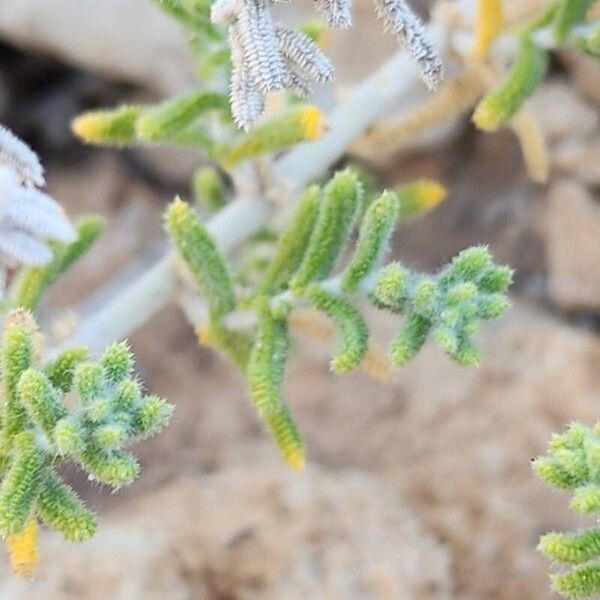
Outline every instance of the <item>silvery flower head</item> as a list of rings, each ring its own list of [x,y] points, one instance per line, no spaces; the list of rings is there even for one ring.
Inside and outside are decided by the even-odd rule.
[[[60,206],[54,199],[37,188],[45,183],[42,167],[37,156],[30,147],[5,128],[0,126],[0,265],[11,268],[19,266],[42,266],[51,260],[53,254],[47,242],[68,243],[74,241],[78,235]]]
[[[327,58],[308,36],[273,21],[270,11],[270,4],[281,0],[216,0],[211,7],[211,16],[213,23],[228,24],[232,59],[232,73],[230,91],[232,113],[237,125],[247,130],[262,113],[266,94],[274,91],[288,90],[305,97],[312,93],[312,81],[325,82],[333,79],[333,67]],[[394,33],[416,62],[422,79],[430,89],[435,89],[443,76],[443,66],[435,47],[428,42],[422,24],[404,0],[374,0],[377,14],[384,22],[386,29]],[[323,15],[330,27],[346,28],[352,25],[352,0],[314,0],[315,9]]]
[[[212,5],[211,14],[213,22],[228,24],[232,61],[232,73],[230,91],[232,114],[238,126],[247,130],[263,111],[265,96],[269,93],[286,89],[305,97],[312,93],[312,83],[330,81],[333,77],[333,67],[328,59],[308,36],[273,21],[269,8],[270,0],[218,0]]]

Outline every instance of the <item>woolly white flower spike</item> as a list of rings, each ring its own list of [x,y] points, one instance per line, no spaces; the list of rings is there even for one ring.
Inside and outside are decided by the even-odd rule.
[[[5,195],[0,200],[0,214],[3,212],[4,208],[12,205],[21,206],[25,205],[43,213],[57,213],[64,218],[64,212],[61,206],[49,195],[35,188],[27,188],[21,185],[12,185],[6,181],[2,173],[2,168],[0,168],[0,190]],[[70,231],[74,232],[73,227],[69,224]]]
[[[0,168],[0,222],[10,224],[40,238],[66,243],[74,241],[77,236],[76,231],[65,215],[59,204],[48,195],[36,189],[23,186],[19,181],[16,174],[7,166]]]
[[[317,12],[325,18],[329,27],[342,28],[348,28],[352,26],[352,0],[314,0],[315,5]]]
[[[10,165],[0,165],[0,264],[11,267],[20,265],[39,266],[48,262],[52,257],[52,252],[45,242],[52,241],[67,243],[74,241],[77,237],[77,233],[58,204],[48,195],[32,187],[28,187],[19,172]]]
[[[20,229],[39,239],[47,239],[65,243],[73,242],[77,236],[76,231],[57,205],[53,210],[41,209],[33,202],[29,204],[20,202],[16,197],[14,201],[10,202],[0,210],[0,218],[9,225],[11,224],[16,228]],[[37,190],[26,190],[44,196],[46,196]]]
[[[266,93],[286,89],[291,90],[301,96],[308,97],[312,92],[311,81],[326,82],[333,79],[334,71],[331,63],[310,38],[279,23],[273,24],[269,9],[270,4],[285,0],[216,0],[211,9],[211,18],[214,23],[229,23],[229,35],[232,51],[231,110],[237,124],[247,130],[263,111]],[[429,89],[435,89],[443,76],[443,66],[437,51],[426,38],[423,26],[404,0],[375,0],[377,13],[384,21],[387,29],[392,31],[411,54],[419,67],[422,78]],[[349,27],[352,23],[352,0],[314,0],[315,8],[325,16],[330,27]]]
[[[230,27],[230,31],[229,38],[231,47],[232,65],[232,71],[230,85],[230,99],[232,115],[237,125],[244,130],[248,130],[264,110],[265,99],[263,94],[253,81],[246,67],[236,31],[234,27]]]
[[[327,57],[322,53],[318,47],[309,37],[302,33],[293,30],[280,23],[276,23],[276,33],[279,50],[285,59],[297,69],[302,71],[320,83],[331,81],[334,77],[334,70],[333,66]]]
[[[258,87],[263,93],[280,90],[284,88],[285,67],[278,49],[275,27],[265,0],[240,0],[240,8],[233,26],[238,34],[238,38],[243,55],[245,66]]]
[[[240,0],[216,0],[211,6],[211,21],[215,24],[226,24],[232,22],[236,17],[240,7]]]
[[[286,61],[287,68],[284,81],[285,83],[285,88],[303,98],[308,98],[312,96],[313,90],[311,82],[301,73],[296,70],[294,65]]]
[[[49,248],[43,243],[37,240],[25,232],[14,228],[5,224],[0,224],[0,263],[12,268],[20,265],[37,266],[41,266],[49,262],[52,258],[52,254]]]
[[[37,155],[26,143],[21,140],[5,127],[0,125],[0,164],[5,164],[11,166],[18,175],[22,182],[28,185],[42,186],[45,184],[44,171]]]
[[[402,44],[410,53],[419,66],[421,77],[430,90],[435,90],[438,86],[443,77],[443,65],[440,57],[434,46],[427,40],[422,23],[409,7],[404,0],[374,0],[378,16],[384,21],[386,30],[393,32]]]
[[[267,93],[284,89],[288,89],[306,98],[312,94],[311,80],[322,82],[332,80],[334,72],[331,63],[308,36],[290,29],[281,24],[275,25],[271,19],[266,0],[218,0],[212,7],[211,17],[214,22],[228,22],[231,51],[232,71],[230,90],[230,99],[232,114],[236,123],[243,129],[248,129],[262,113]]]

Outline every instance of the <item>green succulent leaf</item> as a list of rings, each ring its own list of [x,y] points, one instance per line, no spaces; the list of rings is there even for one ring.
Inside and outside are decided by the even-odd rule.
[[[547,52],[536,45],[526,36],[522,41],[518,55],[511,69],[502,83],[488,93],[478,105],[473,116],[474,123],[480,128],[486,131],[493,131],[497,129],[513,116],[536,89],[546,73],[548,66],[548,59]]]
[[[293,468],[302,468],[304,464],[304,444],[290,413],[282,398],[282,388],[286,362],[289,349],[289,339],[285,320],[274,317],[265,298],[257,300],[260,319],[255,341],[250,356],[247,369],[247,376],[251,400],[266,428],[270,432],[284,459]]]
[[[572,29],[575,25],[584,21],[587,12],[593,3],[593,0],[559,0],[552,24],[554,36],[557,42],[561,45],[565,43]]]
[[[23,373],[32,366],[34,355],[34,343],[31,329],[26,322],[19,318],[12,323],[9,318],[4,332],[1,355],[1,366],[3,398],[2,409],[3,439],[6,450],[11,447],[14,436],[23,431],[27,424],[26,410],[18,400],[17,389],[19,381]]]
[[[210,214],[214,214],[220,210],[227,204],[228,200],[223,180],[217,169],[210,167],[203,167],[196,171],[193,178],[192,185],[195,199],[197,204],[206,210]]]
[[[19,381],[17,393],[19,402],[24,406],[32,422],[43,431],[46,435],[51,436],[58,421],[66,415],[67,410],[63,402],[62,392],[54,387],[48,377],[41,372],[33,369],[27,369],[22,375]]]
[[[341,374],[352,370],[359,366],[368,351],[368,328],[360,311],[347,300],[327,293],[317,284],[313,284],[306,290],[306,296],[315,308],[323,312],[334,322],[339,333],[340,343],[331,361],[331,368],[334,373]]]
[[[14,436],[12,447],[12,458],[7,472],[0,486],[0,535],[4,536],[13,534],[21,531],[30,517],[39,492],[40,485],[45,471],[45,458],[43,450],[39,447],[32,431],[24,431]]]
[[[165,226],[173,243],[186,264],[207,301],[213,314],[221,315],[231,311],[234,307],[236,302],[232,279],[227,264],[218,249],[214,241],[190,206],[181,200],[177,198],[169,207],[165,216]]]
[[[360,284],[375,268],[386,251],[397,221],[400,209],[400,202],[397,196],[391,192],[384,192],[379,198],[372,203],[367,210],[362,222],[359,238],[352,258],[342,276],[341,287],[344,292],[354,292]]]
[[[40,492],[37,499],[36,510],[37,514],[47,526],[59,532],[67,541],[82,542],[92,537],[97,529],[97,520],[95,515],[87,508],[74,490],[64,483],[53,473],[47,473],[41,485]]]
[[[289,286],[293,291],[301,293],[306,286],[313,281],[322,279],[329,275],[347,242],[356,219],[361,212],[362,202],[362,188],[355,173],[351,170],[346,170],[336,174],[324,189],[316,221],[300,266],[292,278]]]
[[[227,97],[221,94],[204,90],[198,90],[166,101],[156,106],[145,109],[137,118],[135,124],[136,134],[140,140],[146,140],[150,142],[167,141],[171,140],[181,133],[205,112],[216,109],[229,112],[229,106]]]
[[[122,147],[135,145],[137,141],[136,128],[137,119],[143,113],[144,107],[140,105],[124,105],[113,109],[103,109],[90,111],[77,116],[72,123],[72,132],[85,143],[95,145],[109,145]]]
[[[278,242],[274,256],[259,288],[260,293],[267,294],[274,294],[286,288],[291,276],[295,273],[303,259],[304,253],[310,239],[317,217],[321,200],[321,189],[316,185],[312,185],[306,189],[301,197],[293,219],[289,226],[282,234]]]
[[[557,592],[571,599],[582,598],[587,598],[600,593],[600,565],[596,564],[591,564],[577,567],[565,574],[557,574],[551,575],[553,586]]]
[[[600,556],[600,528],[595,527],[580,532],[568,533],[562,533],[554,532],[543,535],[538,546],[538,550],[550,559],[565,563],[576,564],[584,563],[596,557]]]
[[[53,360],[47,363],[44,367],[44,373],[54,387],[65,393],[71,390],[76,368],[81,364],[87,361],[89,357],[89,353],[86,347],[76,347],[67,349],[62,352]]]

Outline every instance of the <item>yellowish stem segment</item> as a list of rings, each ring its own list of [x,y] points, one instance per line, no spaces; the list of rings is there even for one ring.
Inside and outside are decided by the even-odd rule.
[[[354,144],[352,152],[358,156],[384,158],[392,155],[403,147],[405,143],[421,133],[435,126],[461,116],[466,111],[475,105],[485,91],[485,87],[482,83],[477,69],[468,68],[447,81],[435,94],[430,96],[402,115],[394,120],[383,120],[377,124]]]
[[[546,183],[549,175],[549,158],[547,144],[540,126],[532,111],[529,107],[525,106],[510,120],[510,127],[518,139],[529,176],[535,183]]]
[[[301,334],[308,338],[319,342],[323,342],[331,340],[335,332],[333,327],[329,322],[325,321],[319,313],[311,308],[295,310],[290,316],[289,324],[293,332]],[[378,346],[371,344],[361,364],[361,369],[370,377],[378,381],[387,382],[391,380],[392,372],[392,368],[387,355],[387,352]]]
[[[477,21],[476,25],[474,53],[477,58],[482,59],[486,56],[493,42],[502,29],[504,24],[504,19],[503,0],[477,0]]]
[[[386,383],[390,381],[392,377],[392,368],[386,351],[378,346],[370,345],[366,355],[361,364],[361,367],[366,374],[374,380]]]

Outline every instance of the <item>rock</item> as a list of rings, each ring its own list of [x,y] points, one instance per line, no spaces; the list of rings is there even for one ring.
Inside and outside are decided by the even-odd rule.
[[[167,94],[182,89],[194,81],[193,64],[186,47],[185,37],[178,25],[149,0],[102,0],[101,4],[93,0],[53,0],[49,3],[36,0],[4,0],[0,5],[0,35],[4,41],[22,48],[28,48],[51,54],[67,62],[102,72],[120,79],[139,83]]]
[[[44,532],[41,547],[42,565],[34,581],[25,582],[4,573],[0,585],[0,597],[17,600],[40,596],[47,600],[66,600],[70,598],[129,600],[168,598],[174,600],[226,598],[265,600],[324,598],[351,600],[438,600],[451,598],[448,555],[440,544],[430,535],[384,483],[365,475],[350,472],[334,473],[312,468],[301,474],[288,473],[280,466],[271,468],[253,467],[230,470],[219,475],[181,479],[104,519],[98,533],[90,542],[77,546],[61,541],[56,534]]]
[[[553,165],[565,174],[566,172],[582,184],[594,186],[600,185],[600,140],[596,137],[589,139],[573,138],[568,138],[557,144],[553,153]]]
[[[584,525],[568,509],[568,494],[559,493],[537,480],[530,468],[530,459],[544,451],[552,433],[561,431],[573,419],[590,425],[597,421],[600,398],[600,341],[597,336],[569,326],[517,300],[507,315],[497,322],[485,323],[480,338],[484,358],[479,368],[463,368],[452,363],[434,343],[429,342],[415,361],[398,372],[395,383],[385,384],[368,379],[362,372],[335,378],[326,367],[332,349],[325,343],[307,343],[300,335],[286,377],[286,396],[307,443],[309,464],[325,466],[330,477],[350,469],[378,478],[408,502],[411,509],[450,550],[454,598],[508,600],[520,599],[547,600],[549,563],[534,550],[540,533],[553,529],[563,530]],[[167,475],[200,468],[216,472],[238,466],[250,482],[256,471],[247,465],[268,465],[278,453],[260,426],[242,383],[230,367],[208,350],[197,349],[193,334],[173,309],[156,319],[131,339],[144,380],[154,392],[164,394],[177,405],[176,418],[163,435],[139,447],[145,469],[140,481],[122,494],[101,497],[102,504],[120,512],[124,494],[148,494],[149,489],[161,485]],[[398,319],[379,314],[372,322],[374,341],[383,346],[399,327]]]
[[[583,309],[600,310],[600,244],[600,204],[582,185],[572,180],[562,180],[552,186],[548,195],[547,238],[547,262],[549,277],[549,292],[555,302],[566,309]]]
[[[583,54],[576,49],[562,50],[560,56],[562,60],[572,76],[573,80],[589,99],[593,101],[596,105],[600,104],[600,71],[597,58]]]
[[[587,136],[598,127],[599,119],[597,111],[581,98],[567,79],[555,79],[540,87],[531,100],[532,108],[546,136],[551,142],[567,137],[571,138],[575,136]]]
[[[180,27],[150,0],[103,0],[100,6],[93,0],[54,0],[50,3],[33,0],[3,0],[0,4],[0,36],[10,44],[53,54],[62,60],[126,80],[140,83],[146,87],[169,93],[185,88],[195,81],[193,63]],[[332,58],[338,73],[337,81],[344,84],[362,77],[399,47],[392,34],[384,35],[382,21],[375,18],[375,12],[372,4],[357,3],[354,12],[355,27],[347,31],[332,31],[328,37],[329,41],[327,52]],[[299,2],[278,12],[279,18],[297,23],[308,18],[316,18],[312,2]],[[423,2],[415,2],[416,7],[423,8]]]

